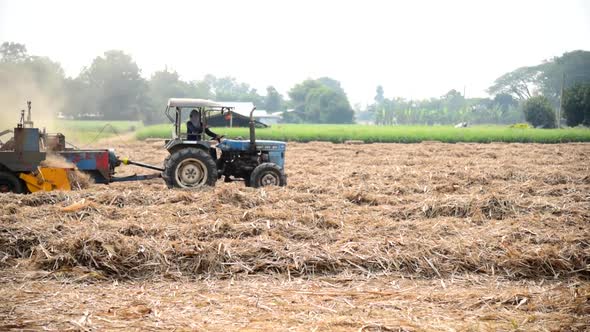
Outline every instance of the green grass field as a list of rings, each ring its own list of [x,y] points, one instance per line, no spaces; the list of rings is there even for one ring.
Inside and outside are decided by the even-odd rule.
[[[416,143],[424,141],[438,141],[451,143],[462,142],[476,142],[480,143],[501,142],[544,143],[579,142],[590,142],[590,130],[581,128],[555,129],[521,129],[498,126],[477,126],[466,128],[456,128],[449,126],[381,126],[359,125],[305,125],[288,124],[284,125],[275,125],[269,128],[257,129],[257,139],[266,139],[304,142],[315,141],[326,141],[340,143],[349,140],[361,140],[368,143],[379,142],[402,143]],[[137,131],[136,135],[137,139],[156,138],[170,138],[172,129],[170,124],[144,127]],[[211,128],[215,133],[231,138],[240,136],[244,138],[248,137],[248,128]]]
[[[136,131],[143,127],[142,123],[138,121],[100,121],[66,120],[58,120],[53,125],[49,131],[62,133],[66,136],[66,140],[74,144],[85,144],[92,143],[101,139]]]

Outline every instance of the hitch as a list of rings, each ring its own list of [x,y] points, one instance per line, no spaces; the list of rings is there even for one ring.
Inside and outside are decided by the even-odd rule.
[[[131,161],[126,157],[117,159],[118,164],[131,165],[158,171],[161,173],[150,174],[146,175],[136,175],[121,177],[112,177],[110,181],[113,182],[118,182],[139,181],[153,179],[162,177],[162,172],[164,172],[164,169],[151,165],[143,163]]]
[[[131,161],[126,157],[118,160],[125,165],[132,165],[140,167],[158,171],[162,172],[166,171],[164,169],[159,167],[143,163]]]

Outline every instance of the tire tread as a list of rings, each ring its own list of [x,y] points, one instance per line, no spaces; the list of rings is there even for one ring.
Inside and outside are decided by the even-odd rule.
[[[177,187],[178,188],[182,187],[176,182],[176,178],[174,173],[178,164],[183,160],[189,158],[193,158],[198,159],[204,162],[207,168],[207,179],[205,185],[214,186],[218,178],[216,164],[210,154],[198,148],[185,148],[177,151],[168,156],[165,161],[163,177],[169,188]]]
[[[251,187],[257,188],[261,187],[259,183],[259,179],[262,173],[269,171],[273,171],[279,175],[279,186],[286,186],[287,183],[286,176],[281,168],[277,165],[273,163],[262,163],[255,168],[252,172],[249,183]]]

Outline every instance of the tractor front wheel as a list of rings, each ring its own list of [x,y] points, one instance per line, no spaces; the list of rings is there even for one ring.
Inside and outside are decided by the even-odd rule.
[[[18,177],[11,173],[7,172],[0,172],[0,193],[8,193],[10,192],[20,194],[25,192],[25,187],[22,181]]]
[[[217,167],[211,155],[203,150],[196,148],[185,148],[171,154],[167,159],[165,165],[164,177],[169,187],[186,188],[184,189],[197,188],[205,185],[214,186],[217,179]]]
[[[252,173],[250,177],[249,185],[255,188],[266,186],[286,186],[286,177],[284,173],[279,166],[273,163],[262,163],[255,168]]]

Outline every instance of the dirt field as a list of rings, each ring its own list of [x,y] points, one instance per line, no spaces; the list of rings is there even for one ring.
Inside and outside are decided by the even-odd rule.
[[[271,330],[439,331],[444,330],[492,331],[501,330],[546,331],[587,331],[590,323],[590,144],[539,145],[533,144],[396,144],[338,145],[327,143],[289,144],[287,156],[288,187],[255,190],[238,183],[219,183],[215,188],[192,192],[166,189],[161,180],[105,186],[97,185],[82,191],[0,196],[0,330]],[[140,161],[160,164],[166,155],[159,142],[112,143],[119,153]],[[63,211],[76,202],[84,208]],[[125,167],[126,175],[134,169]]]

